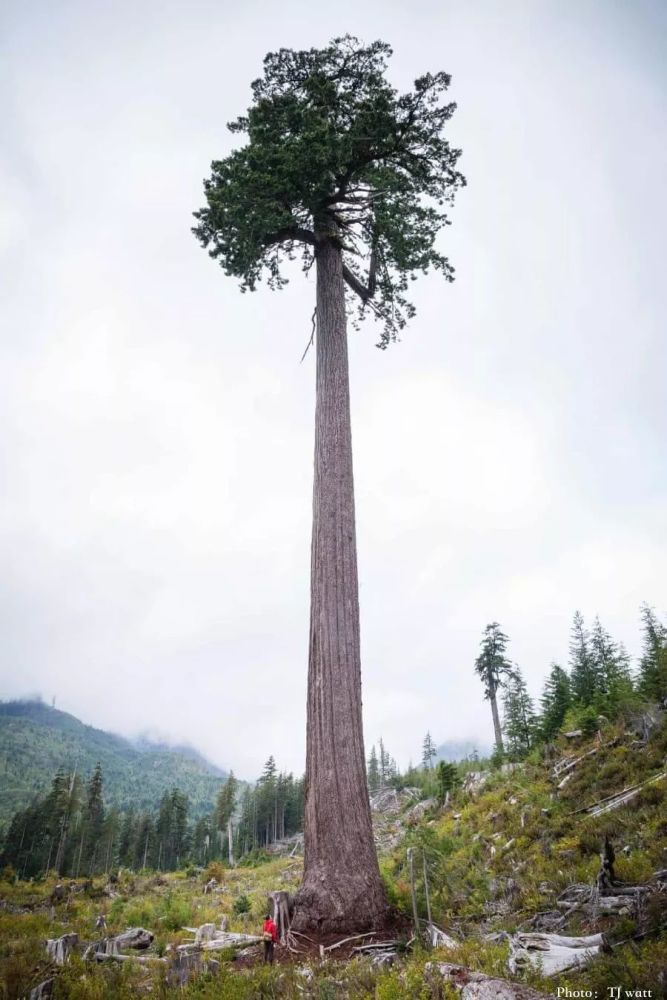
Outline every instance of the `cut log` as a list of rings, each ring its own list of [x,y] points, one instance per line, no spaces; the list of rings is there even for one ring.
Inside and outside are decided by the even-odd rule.
[[[667,777],[667,770],[637,785],[629,787],[614,795],[607,797],[592,805],[579,810],[578,812],[592,817],[601,815],[626,804],[636,797],[642,789],[652,784],[658,783]]]
[[[93,956],[97,962],[113,961],[124,962],[134,962],[142,964],[161,963],[165,965],[168,959],[154,955],[149,956],[135,955],[126,955],[115,953],[110,953],[96,952]]]
[[[177,951],[190,951],[199,947],[204,951],[209,951],[222,950],[228,948],[241,948],[253,944],[259,943],[263,940],[261,936],[230,932],[217,932],[217,937],[211,940],[205,941],[200,945],[197,945],[193,942],[177,946]]]
[[[551,976],[569,969],[580,967],[586,964],[606,946],[603,935],[599,934],[582,937],[570,937],[556,934],[520,933],[512,937],[510,943],[510,956],[508,965],[511,972],[515,974],[521,972],[530,967],[546,976]]]

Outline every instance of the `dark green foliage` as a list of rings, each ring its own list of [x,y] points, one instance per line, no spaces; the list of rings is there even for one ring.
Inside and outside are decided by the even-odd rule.
[[[437,798],[440,803],[444,803],[447,797],[447,793],[453,791],[460,783],[460,777],[456,765],[450,762],[439,761],[436,768]]]
[[[91,773],[96,764],[100,762],[104,776],[106,803],[124,810],[132,806],[137,812],[152,811],[157,807],[164,792],[177,785],[189,796],[193,816],[198,816],[210,810],[226,774],[191,748],[176,748],[145,742],[135,744],[121,737],[85,725],[69,714],[34,700],[0,703],[0,780],[3,786],[0,801],[0,828],[19,809],[25,809],[34,798],[47,792],[53,775],[60,768],[71,773],[76,768],[78,775]]]
[[[375,746],[373,745],[369,756],[367,770],[367,778],[370,795],[375,793],[380,786],[380,777],[379,764]]]
[[[540,734],[544,740],[549,741],[555,737],[562,725],[571,703],[571,691],[569,677],[563,668],[553,663],[546,682],[541,700],[542,715],[540,721]]]
[[[494,622],[486,626],[484,632],[481,651],[475,662],[475,669],[484,686],[484,696],[488,700],[494,697],[499,687],[503,685],[507,678],[511,674],[512,668],[505,654],[508,638],[502,631],[498,623]]]
[[[572,693],[575,700],[583,705],[591,705],[601,692],[602,688],[601,679],[592,655],[590,647],[590,638],[585,626],[583,617],[580,612],[575,611],[571,633],[570,652],[570,678]]]
[[[590,638],[590,653],[593,665],[594,675],[597,681],[598,691],[596,705],[605,716],[615,717],[622,705],[630,705],[633,701],[634,688],[629,667],[629,658],[624,648],[615,643],[596,616]]]
[[[251,904],[248,895],[242,894],[233,902],[233,912],[237,915],[250,912],[251,908]]]
[[[275,841],[290,836],[303,828],[304,794],[304,779],[295,779],[294,775],[278,772],[274,758],[270,757],[267,761],[262,775],[253,789],[246,788],[241,799],[240,818],[236,832],[236,854],[240,856],[269,845]]]
[[[639,673],[639,681],[641,690],[645,697],[660,699],[667,697],[667,629],[658,618],[655,612],[648,604],[643,604],[641,611],[643,645]]]
[[[507,758],[511,761],[519,761],[526,757],[531,748],[535,730],[535,720],[533,706],[526,687],[525,681],[518,667],[514,666],[506,681],[503,696],[503,705],[504,711],[503,728],[505,736],[505,750]]]
[[[347,287],[384,323],[380,346],[386,346],[415,311],[405,295],[412,277],[433,267],[451,281],[454,269],[435,246],[437,234],[448,222],[444,208],[466,181],[456,169],[459,151],[452,149],[442,133],[456,106],[442,101],[451,80],[446,73],[426,74],[415,81],[413,91],[400,95],[385,78],[391,48],[379,40],[367,46],[347,35],[320,49],[297,51],[282,49],[265,57],[263,76],[252,84],[253,102],[247,113],[227,126],[248,139],[225,159],[213,161],[210,178],[204,182],[207,205],[196,213],[195,236],[229,275],[240,278],[242,290],[253,290],[264,275],[274,289],[287,282],[280,264],[300,247],[305,269],[310,266],[318,231],[326,230],[342,247]]]

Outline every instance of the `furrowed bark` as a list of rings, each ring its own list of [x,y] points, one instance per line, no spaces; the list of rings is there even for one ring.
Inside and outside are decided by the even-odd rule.
[[[502,753],[504,749],[502,737],[502,733],[498,709],[496,690],[491,693],[490,699],[492,712],[496,748]]]
[[[311,606],[307,714],[307,749],[303,884],[297,896],[293,926],[296,930],[315,929],[322,933],[366,929],[384,922],[387,906],[374,843],[366,777],[362,719],[358,588],[344,278],[340,246],[326,233],[318,233],[316,249],[317,283],[317,358],[315,456],[311,566]]]

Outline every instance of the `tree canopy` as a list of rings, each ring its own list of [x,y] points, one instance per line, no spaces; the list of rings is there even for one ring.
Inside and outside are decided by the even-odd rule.
[[[321,48],[298,51],[283,49],[265,56],[263,76],[252,83],[253,102],[248,111],[227,126],[232,132],[247,136],[246,144],[211,165],[211,177],[204,182],[207,205],[194,214],[198,222],[192,231],[228,274],[240,278],[242,290],[253,290],[263,277],[276,289],[287,281],[281,264],[301,250],[305,270],[310,267],[319,230],[338,241],[343,253],[346,291],[357,299],[361,314],[367,308],[384,324],[379,346],[386,347],[415,311],[406,294],[409,281],[432,266],[451,281],[454,269],[435,244],[439,231],[449,223],[445,209],[465,180],[455,167],[461,151],[452,147],[442,133],[456,106],[443,100],[451,79],[446,72],[428,73],[415,80],[413,90],[400,95],[384,77],[392,48],[380,40],[365,46],[348,34]]]

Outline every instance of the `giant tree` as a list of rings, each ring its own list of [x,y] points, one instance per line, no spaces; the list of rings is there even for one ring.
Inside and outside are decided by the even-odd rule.
[[[370,313],[382,323],[379,346],[386,347],[415,311],[406,294],[410,280],[433,267],[451,281],[454,269],[436,246],[437,233],[448,223],[445,209],[464,180],[456,168],[459,151],[450,146],[443,133],[455,107],[443,99],[450,81],[447,73],[426,74],[415,81],[413,89],[400,95],[385,77],[391,48],[379,40],[366,47],[348,35],[323,48],[300,51],[282,49],[265,57],[263,75],[252,84],[252,103],[247,113],[228,125],[231,131],[245,136],[245,143],[224,159],[214,161],[205,186],[206,205],[196,215],[195,235],[228,275],[239,278],[243,290],[253,290],[264,277],[273,289],[287,282],[284,263],[300,255],[304,269],[316,268],[316,405],[308,690],[304,881],[297,900],[296,925],[332,930],[371,926],[383,917],[386,906],[373,840],[366,777],[362,727],[358,592],[346,321],[354,304],[353,319]]]

